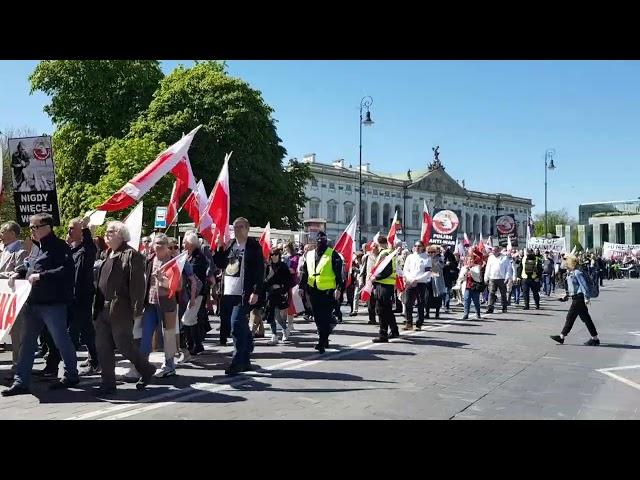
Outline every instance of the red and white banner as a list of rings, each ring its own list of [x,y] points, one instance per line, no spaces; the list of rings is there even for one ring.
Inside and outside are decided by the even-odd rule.
[[[424,202],[423,211],[423,219],[420,238],[423,243],[424,243],[425,247],[428,245],[431,235],[432,225],[432,220],[427,207],[426,201],[422,201]]]
[[[179,255],[173,258],[165,264],[159,269],[167,278],[169,284],[168,289],[169,291],[168,298],[172,298],[180,288],[181,276],[188,254],[186,250]]]
[[[343,257],[347,274],[347,281],[345,287],[348,287],[351,281],[351,271],[354,253],[356,249],[355,241],[357,225],[357,218],[355,215],[349,224],[337,240],[335,244],[334,250],[339,253]]]
[[[188,151],[195,134],[201,127],[201,124],[163,152],[141,172],[128,182],[109,199],[96,208],[100,210],[111,211],[121,210],[130,206],[137,201],[146,193],[166,174],[170,172],[178,179],[184,182],[188,189],[196,189],[196,183],[192,171],[188,155]]]
[[[378,273],[386,268],[386,267],[398,253],[397,249],[392,251],[392,253],[383,257],[381,261],[376,264],[372,269],[371,273],[368,278],[365,286],[362,290],[360,296],[361,300],[367,302],[371,296],[371,292],[373,291],[373,281]]]
[[[398,211],[396,210],[394,214],[394,217],[388,234],[387,237],[389,248],[395,248],[396,232],[399,224],[398,219]]]
[[[206,208],[208,200],[203,182],[200,180],[197,184],[196,189],[192,191],[185,202],[183,207],[187,212],[189,216],[194,222],[196,226],[200,223],[200,219]]]
[[[271,247],[270,226],[270,222],[268,222],[264,229],[264,230],[260,236],[258,241],[261,247],[264,260],[267,261],[269,260]]]
[[[9,287],[9,280],[0,280],[0,341],[3,341],[4,337],[9,334],[12,327],[25,302],[29,296],[31,289],[31,284],[26,280],[15,280],[14,288]]]

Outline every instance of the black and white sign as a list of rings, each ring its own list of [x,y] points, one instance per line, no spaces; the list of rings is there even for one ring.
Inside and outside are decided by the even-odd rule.
[[[54,166],[54,159],[50,136],[13,138],[8,141],[11,158],[12,183],[13,187],[17,221],[22,226],[27,226],[31,215],[38,213],[50,213],[53,217],[54,225],[60,225]]]
[[[507,214],[505,215],[501,215],[495,216],[496,231],[498,238],[498,245],[502,247],[506,247],[508,242],[508,238],[511,237],[511,243],[513,247],[518,247],[517,232],[517,224],[514,214]]]

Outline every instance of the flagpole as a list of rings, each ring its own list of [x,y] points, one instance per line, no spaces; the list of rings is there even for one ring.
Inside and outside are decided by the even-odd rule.
[[[178,210],[172,222],[167,226],[165,232],[164,231],[165,235],[167,232],[171,227],[175,223],[176,223],[174,232],[174,236],[175,234],[177,240],[177,236],[176,234],[178,226],[176,222],[180,213],[184,207],[184,206],[189,199],[193,191],[187,197],[180,208]]]

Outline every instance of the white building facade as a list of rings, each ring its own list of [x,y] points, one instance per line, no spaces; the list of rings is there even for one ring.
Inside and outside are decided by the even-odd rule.
[[[427,171],[419,174],[413,179],[410,171],[403,175],[379,175],[370,171],[369,165],[363,165],[362,172],[363,188],[362,192],[361,233],[363,242],[370,241],[377,232],[387,234],[396,210],[402,225],[402,233],[399,237],[408,243],[419,239],[422,221],[423,203],[425,199],[431,214],[436,207],[461,211],[459,238],[466,232],[472,242],[482,234],[484,238],[495,234],[495,215],[514,214],[518,229],[518,243],[523,246],[526,235],[526,221],[531,214],[532,200],[501,193],[495,194],[466,190],[463,180],[460,184],[448,174],[438,160],[430,165]],[[327,165],[316,161],[315,154],[305,155],[304,160],[310,167],[314,178],[306,184],[305,191],[308,200],[303,213],[303,220],[321,218],[327,221],[326,230],[330,239],[335,240],[358,211],[359,189],[359,169],[346,167],[342,159]]]

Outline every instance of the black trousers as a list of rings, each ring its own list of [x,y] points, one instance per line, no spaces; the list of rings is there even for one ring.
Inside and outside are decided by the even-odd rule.
[[[350,311],[351,314],[354,310],[354,303],[355,285],[355,281],[352,279],[350,284],[346,289],[347,302],[349,303]]]
[[[405,309],[406,309],[406,325],[412,325],[413,321],[413,306],[417,299],[418,319],[416,326],[422,326],[424,321],[425,301],[426,283],[417,283],[415,287],[407,288],[406,293]]]
[[[442,296],[434,296],[433,285],[433,281],[427,283],[426,292],[427,301],[426,302],[426,318],[430,318],[430,309],[435,308],[436,317],[439,317],[439,315],[442,303]]]
[[[583,294],[578,294],[573,297],[571,305],[566,317],[566,321],[561,333],[565,336],[569,334],[578,315],[586,326],[591,336],[595,338],[598,334],[595,326],[591,318],[584,300]]]
[[[531,279],[524,279],[522,283],[524,300],[525,308],[529,308],[530,298],[530,291],[532,291],[534,300],[536,307],[539,307],[540,301],[540,297],[539,292],[540,288],[540,284],[538,281]]]
[[[494,280],[490,280],[489,285],[489,292],[490,294],[488,308],[488,312],[493,311],[495,302],[497,299],[496,291],[499,289],[501,298],[502,310],[506,311],[507,307],[507,303],[506,284],[504,279],[496,279]]]
[[[368,301],[367,306],[368,311],[369,323],[376,323],[376,316],[377,310],[376,308],[377,304],[376,293],[376,289],[374,288]]]
[[[319,333],[319,344],[327,346],[329,337],[334,308],[336,302],[334,298],[334,290],[318,290],[313,288],[309,290],[309,296],[313,312],[313,317]]]
[[[383,338],[388,336],[388,332],[395,334],[399,333],[398,328],[393,310],[394,294],[394,285],[390,285],[375,283],[376,297],[377,301],[376,301],[380,324],[380,337]]]
[[[96,346],[96,337],[94,325],[92,318],[92,304],[82,303],[74,303],[67,308],[68,315],[67,322],[69,335],[75,347],[82,345],[86,345],[88,353],[88,359],[92,366],[99,366],[99,361]],[[50,368],[57,368],[62,359],[60,353],[47,329],[45,327],[43,334],[48,347],[48,352],[46,360],[46,366]]]

